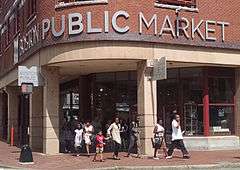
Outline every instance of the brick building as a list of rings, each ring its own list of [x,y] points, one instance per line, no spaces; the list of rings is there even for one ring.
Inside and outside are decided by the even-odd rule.
[[[182,128],[186,129],[185,142],[190,149],[222,149],[239,147],[240,121],[239,115],[240,99],[240,72],[239,68],[240,64],[240,31],[239,10],[240,2],[236,1],[184,0],[142,0],[136,1],[104,0],[0,0],[0,121],[0,138],[9,142],[10,138],[10,128],[14,127],[14,141],[17,146],[29,141],[33,150],[49,154],[61,153],[62,130],[65,123],[78,117],[82,120],[91,119],[95,124],[99,121],[102,127],[117,114],[123,119],[128,120],[139,118],[139,125],[141,129],[141,142],[144,153],[148,154],[152,153],[151,140],[153,127],[158,117],[163,120],[167,135],[171,134],[171,118],[173,110],[177,110],[182,120]],[[37,67],[39,77],[39,86],[33,88],[33,92],[30,96],[22,94],[18,82],[18,66]],[[161,80],[151,80],[152,60],[166,57],[167,67],[167,79]]]

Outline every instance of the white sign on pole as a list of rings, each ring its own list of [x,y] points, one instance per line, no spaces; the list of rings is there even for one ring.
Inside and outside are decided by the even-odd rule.
[[[163,58],[153,60],[153,71],[152,80],[160,80],[167,79],[167,66],[166,57],[161,57]]]
[[[35,86],[39,86],[39,75],[37,66],[33,66],[29,69],[25,66],[18,66],[18,86],[21,86],[23,82],[24,83],[32,83],[34,87]]]

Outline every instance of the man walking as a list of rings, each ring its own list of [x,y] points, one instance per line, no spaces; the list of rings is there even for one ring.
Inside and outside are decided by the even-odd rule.
[[[180,124],[180,116],[177,114],[176,113],[172,122],[172,141],[168,151],[168,157],[167,155],[166,159],[171,159],[172,157],[173,152],[175,148],[177,148],[181,150],[183,155],[183,158],[188,159],[190,158],[190,156],[188,152],[185,147],[183,140],[183,137]]]

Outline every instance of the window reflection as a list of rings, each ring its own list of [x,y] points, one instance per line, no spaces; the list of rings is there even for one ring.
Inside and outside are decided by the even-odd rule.
[[[230,135],[233,130],[232,124],[233,107],[231,106],[210,106],[210,113],[209,111],[210,117],[210,125],[211,129],[210,130],[213,136],[214,135]]]
[[[234,96],[233,87],[233,78],[219,78],[215,77],[213,78],[209,78],[209,91],[210,103],[233,103],[233,94]]]

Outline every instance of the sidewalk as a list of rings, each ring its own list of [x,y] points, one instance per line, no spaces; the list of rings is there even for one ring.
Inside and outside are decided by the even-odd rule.
[[[96,168],[113,170],[114,169],[155,169],[153,170],[162,169],[166,169],[166,167],[173,166],[169,169],[187,169],[193,165],[195,169],[200,168],[206,169],[206,167],[212,166],[212,169],[219,169],[219,167],[226,166],[226,168],[236,168],[240,169],[240,150],[224,151],[198,151],[190,152],[192,157],[188,160],[181,158],[181,153],[175,151],[175,156],[173,159],[169,160],[162,159],[158,160],[154,160],[150,157],[146,157],[142,159],[134,158],[130,158],[124,157],[127,153],[121,153],[120,155],[121,161],[111,160],[112,153],[105,153],[104,156],[106,160],[105,162],[92,162],[92,157],[90,158],[84,156],[77,157],[70,154],[62,154],[51,156],[37,153],[33,153],[34,165],[22,165],[18,164],[20,153],[20,149],[15,147],[10,147],[7,143],[0,142],[0,167],[14,167],[22,169],[42,169],[62,170],[83,169],[89,169]],[[103,168],[105,167],[113,167],[111,168]],[[200,166],[194,166],[199,164]]]

